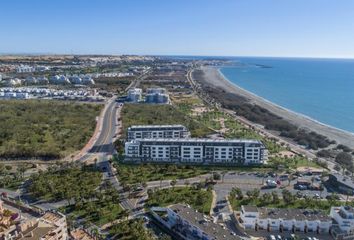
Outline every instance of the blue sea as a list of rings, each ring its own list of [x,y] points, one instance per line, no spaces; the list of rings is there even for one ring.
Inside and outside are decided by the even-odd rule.
[[[334,59],[308,59],[286,58],[234,58],[235,65],[231,67],[222,67],[221,71],[225,77],[238,86],[270,101],[278,105],[293,111],[307,116],[325,124],[354,133],[354,60]]]

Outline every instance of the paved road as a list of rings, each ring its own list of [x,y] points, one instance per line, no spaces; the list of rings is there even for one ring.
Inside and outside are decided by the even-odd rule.
[[[112,98],[107,104],[107,106],[103,115],[102,126],[96,141],[93,146],[88,152],[81,160],[84,161],[92,156],[97,158],[97,163],[99,167],[103,170],[103,180],[108,180],[117,191],[121,192],[122,188],[119,183],[118,179],[114,176],[112,167],[109,161],[113,154],[115,154],[115,149],[113,144],[115,140],[120,136],[118,134],[119,130],[122,126],[121,122],[118,121],[122,107],[121,103],[116,103],[115,98]],[[133,205],[130,201],[124,194],[120,205],[126,209],[131,210],[135,207]]]

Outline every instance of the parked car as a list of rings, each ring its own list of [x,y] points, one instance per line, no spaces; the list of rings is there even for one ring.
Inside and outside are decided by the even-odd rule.
[[[271,235],[267,238],[270,240],[276,240],[275,236],[273,235]]]
[[[333,195],[328,195],[327,194],[326,199],[330,200],[331,199],[336,200],[340,200],[341,199],[340,196],[336,195],[337,194],[331,194]]]
[[[293,188],[300,190],[307,190],[307,186],[298,184],[297,184],[293,186],[295,187]]]
[[[276,188],[277,186],[277,182],[273,181],[275,180],[268,179],[267,181],[266,179],[266,186],[270,188]]]
[[[288,175],[287,175],[283,174],[285,175],[280,175],[279,178],[280,181],[284,181],[288,180]]]

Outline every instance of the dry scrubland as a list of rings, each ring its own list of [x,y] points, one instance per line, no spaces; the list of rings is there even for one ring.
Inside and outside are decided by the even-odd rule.
[[[98,116],[103,105],[86,104],[45,100],[30,100],[18,101],[0,101],[0,159],[32,158],[36,158],[48,160],[62,158],[82,148],[93,134],[96,124],[96,116]]]

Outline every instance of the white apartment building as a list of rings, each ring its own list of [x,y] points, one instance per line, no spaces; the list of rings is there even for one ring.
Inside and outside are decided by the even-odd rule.
[[[323,212],[315,210],[297,209],[277,209],[259,208],[252,206],[241,206],[240,220],[241,226],[245,229],[259,230],[278,231],[305,232],[330,233],[329,232],[332,225],[332,221],[331,217],[324,214]]]
[[[128,92],[127,100],[130,102],[132,102],[136,103],[140,101],[142,97],[142,89],[138,88],[131,88],[133,89],[129,89]]]
[[[50,78],[50,82],[54,83],[55,84],[70,84],[70,82],[68,78],[69,77],[67,77],[63,75],[56,75],[51,77]]]
[[[342,206],[338,207],[332,207],[330,212],[330,216],[333,218],[334,222],[332,230],[332,234],[335,239],[340,239],[345,240],[350,239],[354,239],[354,211],[353,207],[349,206]]]
[[[228,229],[224,228],[218,224],[213,222],[211,218],[197,211],[189,206],[180,204],[170,206],[169,208],[154,207],[150,209],[153,217],[163,225],[169,229],[181,239],[190,240],[213,240],[226,239],[231,240],[235,239],[240,239],[236,234],[232,234]]]
[[[182,125],[136,125],[129,127],[127,133],[127,141],[150,138],[186,138],[190,137],[190,133],[186,127]]]
[[[155,139],[151,138],[149,139],[144,139],[134,140],[125,143],[125,161],[138,162],[164,163],[201,164],[225,164],[242,165],[263,164],[267,159],[267,152],[265,147],[261,141],[255,140],[229,139],[225,140],[201,139],[191,138],[183,139],[159,138]]]
[[[169,96],[165,88],[149,88],[148,90],[147,88],[147,93],[145,97],[145,102],[147,103],[164,104],[168,103],[169,101]]]
[[[27,73],[34,72],[35,70],[35,68],[30,66],[25,65],[21,65],[17,67],[16,70],[18,73]]]

